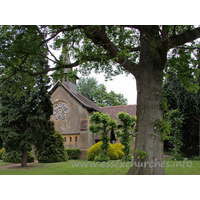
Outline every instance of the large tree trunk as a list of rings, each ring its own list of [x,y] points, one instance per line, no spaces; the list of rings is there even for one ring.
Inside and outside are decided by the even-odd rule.
[[[137,100],[137,117],[138,131],[136,137],[135,151],[134,154],[134,159],[131,167],[127,174],[132,175],[132,174],[136,175],[143,174],[149,175],[158,174],[164,174],[163,159],[163,142],[161,139],[161,135],[160,131],[156,127],[156,123],[163,119],[163,113],[162,109],[160,105],[162,97],[162,89],[163,73],[164,65],[166,61],[166,55],[162,58],[158,52],[151,46],[150,41],[153,45],[153,39],[151,40],[151,35],[148,35],[148,30],[144,32],[140,34],[145,35],[141,41],[141,53],[138,76],[136,76],[137,84],[138,95]],[[142,151],[148,154],[142,159]],[[144,38],[148,36],[148,40]],[[154,38],[155,34],[152,38]]]
[[[22,152],[22,158],[21,167],[27,167],[27,149],[24,149]]]

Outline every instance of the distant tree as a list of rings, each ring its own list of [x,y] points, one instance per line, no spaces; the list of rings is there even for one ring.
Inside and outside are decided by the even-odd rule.
[[[77,91],[90,100],[102,107],[111,106],[123,105],[127,105],[127,100],[121,93],[117,94],[113,91],[107,92],[106,87],[104,84],[98,84],[98,82],[95,78],[91,77],[93,78],[80,78],[80,79],[77,85]]]
[[[84,96],[93,102],[95,101],[94,97],[94,93],[98,87],[98,82],[94,77],[88,78],[90,77],[83,78],[85,77],[81,77],[78,82],[77,85],[77,91]]]

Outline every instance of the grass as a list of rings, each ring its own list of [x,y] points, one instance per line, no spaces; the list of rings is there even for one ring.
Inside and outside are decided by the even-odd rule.
[[[83,160],[69,160],[69,161],[57,163],[35,163],[25,168],[17,167],[12,168],[8,169],[0,169],[0,174],[3,175],[125,175],[130,167],[130,163],[123,163],[120,161],[110,161],[107,163],[97,163],[91,161]],[[189,160],[184,162],[182,161],[173,161],[168,158],[165,158],[164,161],[165,162],[164,166],[165,166],[164,170],[166,175],[200,175],[200,161],[194,160]],[[6,162],[0,161],[0,166],[11,164]],[[94,165],[96,164],[96,168]]]

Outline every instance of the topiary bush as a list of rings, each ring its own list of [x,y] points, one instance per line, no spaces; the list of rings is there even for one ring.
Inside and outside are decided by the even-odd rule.
[[[20,163],[21,163],[22,159],[22,152],[20,151],[7,151],[5,150],[2,155],[2,158],[4,162]],[[27,163],[34,162],[34,157],[30,151],[28,152],[27,153]]]
[[[78,159],[79,158],[80,150],[79,148],[69,148],[65,149],[69,157],[69,159]]]
[[[61,134],[57,131],[53,134],[51,136],[50,134],[48,138],[45,142],[43,148],[38,150],[38,153],[37,158],[40,163],[47,163],[58,162],[67,161],[68,159],[67,151],[65,150],[64,145],[64,139]]]
[[[103,158],[98,156],[101,154],[101,148],[100,148],[102,144],[101,140],[100,142],[99,142],[95,144],[91,147],[89,149],[87,152],[87,159],[90,161],[94,161],[94,158],[96,161],[100,161],[104,159]],[[116,151],[111,143],[109,143],[108,154],[108,156],[106,156],[110,158],[110,160],[115,160],[119,159],[119,156],[117,151]],[[95,158],[96,156],[96,160]],[[106,159],[107,161],[107,157]]]
[[[2,159],[2,155],[5,150],[5,148],[2,148],[0,151],[0,159]]]

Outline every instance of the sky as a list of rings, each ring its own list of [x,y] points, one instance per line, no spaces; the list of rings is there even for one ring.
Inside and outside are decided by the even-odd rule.
[[[123,94],[124,96],[128,101],[128,105],[132,104],[136,104],[137,100],[137,96],[136,81],[133,75],[129,74],[128,76],[124,74],[116,76],[112,78],[114,80],[110,81],[105,81],[104,75],[103,73],[99,74],[93,72],[88,76],[96,78],[99,84],[103,84],[106,86],[107,92],[110,92],[111,90],[118,94],[119,93]],[[79,76],[80,78],[80,75]]]

